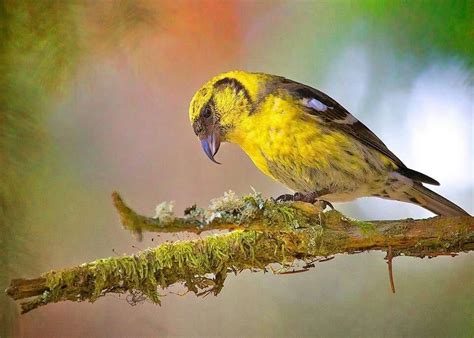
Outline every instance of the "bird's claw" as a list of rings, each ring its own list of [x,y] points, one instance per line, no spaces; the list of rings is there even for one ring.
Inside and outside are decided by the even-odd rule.
[[[299,201],[313,204],[317,203],[321,204],[322,210],[326,209],[326,207],[330,207],[334,211],[334,207],[329,201],[318,199],[318,194],[314,192],[309,193],[305,194],[298,192],[294,193],[296,194],[283,194],[276,198],[276,202],[282,202],[295,201],[293,202]]]
[[[335,210],[335,209],[331,202],[324,200],[317,199],[313,204],[318,203],[320,204],[322,210],[325,210],[328,206],[331,210]]]

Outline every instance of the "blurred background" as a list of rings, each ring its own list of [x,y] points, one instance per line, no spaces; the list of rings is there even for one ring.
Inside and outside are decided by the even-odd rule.
[[[229,189],[241,195],[251,192],[251,186],[268,197],[286,193],[285,188],[261,174],[238,147],[224,144],[218,156],[221,166],[212,164],[203,153],[188,121],[188,104],[196,89],[217,73],[237,69],[277,74],[314,86],[333,97],[371,128],[409,166],[442,182],[435,190],[474,214],[473,60],[474,1],[209,1],[205,0],[15,1],[0,1],[0,290],[5,289],[11,278],[35,277],[42,272],[154,246],[165,240],[189,239],[191,235],[167,236],[147,235],[141,243],[121,228],[109,195],[115,189],[138,211],[152,216],[155,205],[164,200],[174,200],[178,214],[194,203],[202,206]],[[352,255],[342,255],[303,274],[279,276],[246,272],[228,278],[220,296],[201,298],[168,294],[160,307],[147,302],[131,307],[124,296],[107,296],[92,304],[70,302],[50,305],[19,317],[17,304],[0,294],[0,337],[209,336],[442,336],[471,337],[474,333],[474,253],[426,260],[398,256],[393,262],[397,294],[391,294],[383,252]],[[365,199],[336,206],[349,216],[365,219],[428,217],[432,214],[416,206],[375,199]]]

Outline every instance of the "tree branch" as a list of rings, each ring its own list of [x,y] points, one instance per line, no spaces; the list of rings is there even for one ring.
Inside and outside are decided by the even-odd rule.
[[[265,270],[271,263],[279,263],[284,269],[297,260],[312,261],[339,253],[356,253],[368,250],[384,250],[391,246],[392,256],[403,255],[422,257],[453,254],[474,249],[474,218],[469,216],[453,217],[439,217],[417,220],[372,221],[368,222],[351,220],[335,210],[324,213],[315,205],[299,202],[276,203],[273,199],[265,200],[257,193],[239,198],[232,193],[225,194],[223,198],[213,200],[207,210],[193,206],[185,210],[185,215],[180,218],[173,215],[171,203],[162,203],[157,208],[157,215],[152,218],[139,215],[126,205],[118,194],[114,193],[112,197],[124,227],[141,238],[142,231],[163,232],[177,232],[186,231],[196,233],[209,230],[235,230],[228,233],[212,235],[200,239],[165,243],[130,256],[114,257],[102,259],[75,267],[57,271],[50,271],[35,279],[14,279],[6,293],[14,299],[34,298],[21,304],[23,313],[49,303],[67,300],[92,302],[108,293],[130,293],[132,303],[147,298],[156,303],[160,302],[159,289],[164,289],[177,283],[183,283],[188,290],[200,295],[211,293],[218,294],[222,287],[228,272],[238,272],[246,269]],[[312,265],[306,264],[303,271]]]

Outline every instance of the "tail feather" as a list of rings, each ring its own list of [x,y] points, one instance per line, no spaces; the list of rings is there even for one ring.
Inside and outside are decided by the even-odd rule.
[[[413,203],[421,206],[429,210],[438,215],[447,216],[470,216],[467,212],[457,205],[419,183],[414,183],[410,189],[406,191],[404,195],[406,198],[403,199],[404,201]]]

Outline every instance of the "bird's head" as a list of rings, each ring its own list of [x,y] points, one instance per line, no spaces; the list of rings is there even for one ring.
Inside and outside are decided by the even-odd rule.
[[[214,158],[219,148],[221,142],[228,141],[232,142],[235,133],[244,117],[252,114],[254,107],[254,103],[259,91],[258,84],[258,74],[236,71],[218,75],[205,84],[202,88],[197,91],[190,104],[189,113],[190,120],[195,133],[199,138],[204,151],[211,161],[218,163]]]

